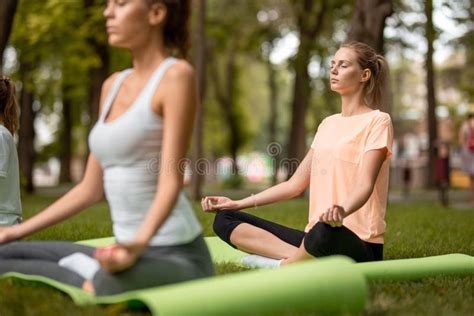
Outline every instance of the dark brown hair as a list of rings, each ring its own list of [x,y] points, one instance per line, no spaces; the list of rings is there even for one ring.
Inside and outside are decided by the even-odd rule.
[[[369,69],[371,73],[371,77],[365,86],[365,93],[366,101],[371,108],[382,108],[384,104],[388,86],[389,72],[388,65],[384,57],[378,54],[373,48],[366,44],[355,41],[351,41],[343,44],[341,47],[345,47],[353,50],[356,54],[358,63],[362,69]]]
[[[3,122],[6,128],[13,134],[18,130],[19,126],[19,112],[16,100],[16,93],[15,84],[9,78],[5,77],[0,77],[0,114],[3,119]]]
[[[189,26],[190,14],[191,16],[190,0],[147,0],[148,4],[151,5],[158,2],[164,4],[167,9],[167,14],[163,30],[165,46],[172,50],[173,54],[179,57],[186,58],[189,50],[190,44]]]

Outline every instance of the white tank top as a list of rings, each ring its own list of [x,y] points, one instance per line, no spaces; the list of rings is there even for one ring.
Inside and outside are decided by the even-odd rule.
[[[89,148],[102,167],[105,195],[109,204],[113,225],[114,234],[119,243],[133,240],[147,213],[156,195],[158,184],[158,171],[161,152],[163,129],[163,121],[151,108],[152,98],[163,76],[168,68],[177,61],[173,58],[167,58],[157,68],[139,95],[126,112],[116,119],[110,122],[104,122],[123,80],[133,69],[128,69],[121,72],[114,83],[104,103],[102,112],[97,122],[89,135]],[[186,196],[181,191],[171,213],[151,240],[149,245],[175,245],[187,243],[194,239],[201,233],[202,229]]]

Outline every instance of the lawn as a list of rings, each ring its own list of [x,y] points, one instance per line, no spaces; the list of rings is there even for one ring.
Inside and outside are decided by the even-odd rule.
[[[443,209],[438,203],[418,201],[411,203],[392,203],[387,214],[387,226],[385,253],[385,259],[420,257],[450,253],[462,253],[474,255],[474,210]],[[363,315],[472,315],[474,311],[474,277],[450,277],[440,276],[416,282],[375,282],[369,284],[369,300]],[[70,299],[59,291],[44,286],[11,279],[0,280],[0,315],[112,315],[146,315],[148,311],[131,311],[120,305],[104,307],[79,307],[74,305]],[[106,203],[102,203],[86,211],[69,221],[36,234],[27,239],[69,240],[73,241],[107,236],[111,236],[111,226]],[[268,219],[301,229],[306,225],[307,208],[308,204],[305,200],[293,200],[273,206],[263,207],[250,211]],[[26,217],[30,217],[54,201],[56,197],[26,196],[23,202]],[[204,228],[204,235],[212,236],[212,215],[199,212],[198,204],[194,204],[198,216]],[[239,267],[228,264],[216,267],[219,274],[240,272]]]

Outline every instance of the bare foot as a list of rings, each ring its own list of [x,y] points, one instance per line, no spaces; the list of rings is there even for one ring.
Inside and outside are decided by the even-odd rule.
[[[92,281],[88,280],[86,280],[83,284],[82,289],[87,292],[93,294],[95,294],[95,289],[94,289]]]

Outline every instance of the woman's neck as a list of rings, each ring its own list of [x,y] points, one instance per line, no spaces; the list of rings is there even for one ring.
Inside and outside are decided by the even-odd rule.
[[[360,114],[368,112],[374,110],[369,107],[366,103],[364,99],[364,95],[362,90],[355,91],[357,92],[341,95],[341,116],[351,116]]]
[[[165,47],[162,39],[158,36],[152,36],[146,45],[145,45],[131,49],[133,60],[133,66],[134,70],[138,76],[143,76],[147,77],[164,59],[171,55]]]

